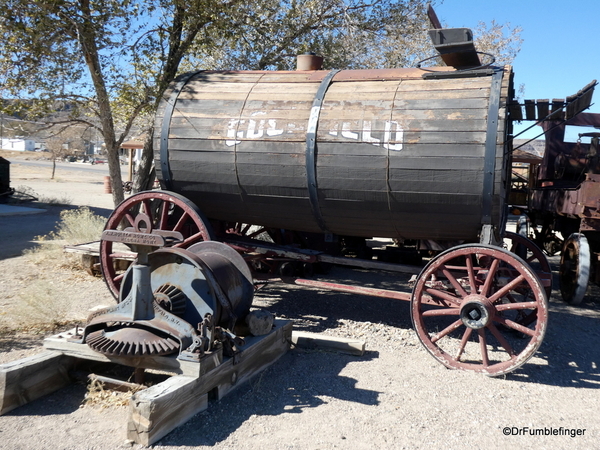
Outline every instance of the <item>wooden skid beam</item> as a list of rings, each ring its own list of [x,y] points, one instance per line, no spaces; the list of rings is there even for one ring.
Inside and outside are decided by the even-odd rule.
[[[364,355],[365,349],[365,341],[324,335],[300,331],[293,331],[291,341],[296,347],[310,349],[321,349],[334,351],[354,355],[360,356]]]
[[[46,352],[23,359],[0,365],[0,416],[16,408],[57,390],[71,383],[68,373],[75,363],[75,359],[57,352]]]
[[[128,438],[143,445],[151,445],[188,420],[194,415],[206,409],[208,404],[208,396],[211,391],[216,393],[216,398],[220,399],[252,377],[272,364],[289,349],[292,331],[292,322],[277,320],[273,332],[264,336],[246,338],[246,344],[235,358],[225,358],[222,364],[198,378],[186,376],[174,376],[163,382],[133,395],[130,401],[130,412],[127,429]]]

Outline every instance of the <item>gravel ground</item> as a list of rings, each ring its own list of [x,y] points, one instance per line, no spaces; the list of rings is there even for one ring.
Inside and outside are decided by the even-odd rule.
[[[600,448],[600,426],[597,416],[600,381],[600,351],[596,343],[600,333],[600,297],[596,288],[590,290],[582,306],[573,308],[561,302],[555,290],[550,302],[549,328],[540,350],[527,364],[507,376],[496,378],[445,369],[423,349],[412,330],[407,302],[306,289],[285,285],[271,285],[259,292],[254,303],[294,323],[294,329],[366,340],[366,353],[362,357],[315,350],[293,349],[262,373],[163,438],[152,447],[158,449],[373,449],[462,449],[524,448],[541,449]],[[141,448],[125,439],[127,407],[109,401],[98,404],[84,404],[85,385],[75,384],[0,417],[0,449],[90,449]],[[81,317],[89,307],[113,301],[101,280],[62,269],[47,274],[70,300],[73,317]],[[19,295],[40,273],[24,256],[0,260],[2,304],[0,323],[8,326]],[[358,284],[407,290],[407,276],[335,267],[328,277],[340,282],[348,279]],[[41,335],[13,331],[0,334],[0,364],[39,352]],[[11,166],[15,186],[27,180],[26,169],[16,163]],[[78,181],[78,195],[84,195],[88,182]]]

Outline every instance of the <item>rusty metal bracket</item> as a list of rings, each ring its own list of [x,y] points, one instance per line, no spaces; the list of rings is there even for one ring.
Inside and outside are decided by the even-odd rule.
[[[322,231],[329,232],[321,213],[319,206],[316,167],[316,157],[317,145],[316,145],[318,122],[322,104],[326,92],[331,83],[333,78],[341,70],[337,69],[329,72],[321,82],[314,99],[309,118],[306,136],[306,163],[307,185],[309,196],[309,200],[314,217]]]

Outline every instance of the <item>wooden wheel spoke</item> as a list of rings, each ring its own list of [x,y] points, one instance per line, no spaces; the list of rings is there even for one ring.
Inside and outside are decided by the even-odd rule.
[[[436,297],[444,301],[456,306],[460,305],[460,300],[451,294],[445,291],[441,291],[433,288],[429,288],[424,291],[433,297]],[[444,304],[445,307],[450,305]],[[436,299],[431,299],[434,301]]]
[[[458,362],[459,361],[463,353],[467,343],[472,333],[473,329],[471,328],[466,327],[465,333],[463,335],[457,354],[455,358]]]
[[[431,341],[434,343],[446,336],[453,331],[457,329],[462,325],[463,325],[462,321],[459,319],[431,338]]]
[[[135,220],[133,216],[129,213],[126,213],[124,217],[129,222],[130,226],[134,227]]]
[[[192,244],[196,242],[201,241],[204,239],[203,233],[200,231],[178,243],[174,245],[173,246],[173,247],[180,248],[186,248],[190,246]]]
[[[455,316],[460,314],[460,309],[458,308],[444,308],[442,309],[433,309],[427,310],[422,312],[422,316],[425,317],[449,316]]]
[[[515,330],[532,337],[536,336],[536,331],[515,322],[511,320],[500,317],[496,317],[495,321],[499,323]]]
[[[493,323],[490,323],[488,327],[493,336],[497,339],[501,346],[505,349],[507,353],[513,357],[515,356],[515,352],[511,345],[508,342]]]
[[[174,228],[173,231],[177,231],[180,232],[188,219],[190,219],[190,215],[185,211],[184,211],[181,217]]]
[[[517,302],[513,303],[506,303],[495,305],[496,312],[497,311],[521,310],[526,309],[537,309],[538,305],[537,302]]]
[[[454,276],[446,267],[442,267],[442,272],[444,275],[456,290],[460,296],[464,298],[468,295],[464,288],[463,288]]]
[[[160,210],[160,220],[158,225],[159,229],[164,230],[166,230],[168,219],[169,207],[170,203],[163,201]]]
[[[477,292],[477,285],[474,271],[472,258],[471,258],[469,254],[466,259],[466,264],[469,282],[471,287],[471,294],[476,294]]]
[[[122,274],[117,274],[113,279],[114,281],[119,282],[122,280],[125,275],[125,273],[120,273]]]
[[[489,301],[493,303],[506,295],[524,281],[525,277],[523,275],[519,275],[519,276],[498,290],[493,295],[489,297]]]
[[[488,271],[487,277],[484,284],[482,289],[481,294],[485,296],[488,296],[493,282],[495,277],[496,272],[498,268],[500,262],[498,259],[494,259]]]
[[[483,328],[478,330],[479,339],[481,356],[482,358],[482,363],[483,367],[489,367],[489,359],[487,347],[487,343],[485,335],[485,328]]]

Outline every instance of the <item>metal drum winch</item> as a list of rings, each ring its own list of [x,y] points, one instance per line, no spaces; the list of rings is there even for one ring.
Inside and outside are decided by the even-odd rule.
[[[195,360],[212,349],[216,342],[225,343],[225,347],[231,349],[243,344],[243,339],[233,334],[236,322],[247,315],[252,304],[253,292],[252,277],[247,265],[239,254],[223,243],[208,241],[201,242],[186,248],[163,248],[167,243],[172,244],[184,239],[177,231],[153,230],[151,220],[146,214],[138,214],[134,226],[122,230],[105,230],[102,240],[127,244],[138,253],[137,262],[123,274],[118,305],[94,312],[89,318],[84,333],[84,340],[94,351],[113,356],[142,356],[179,354],[180,359]]]

